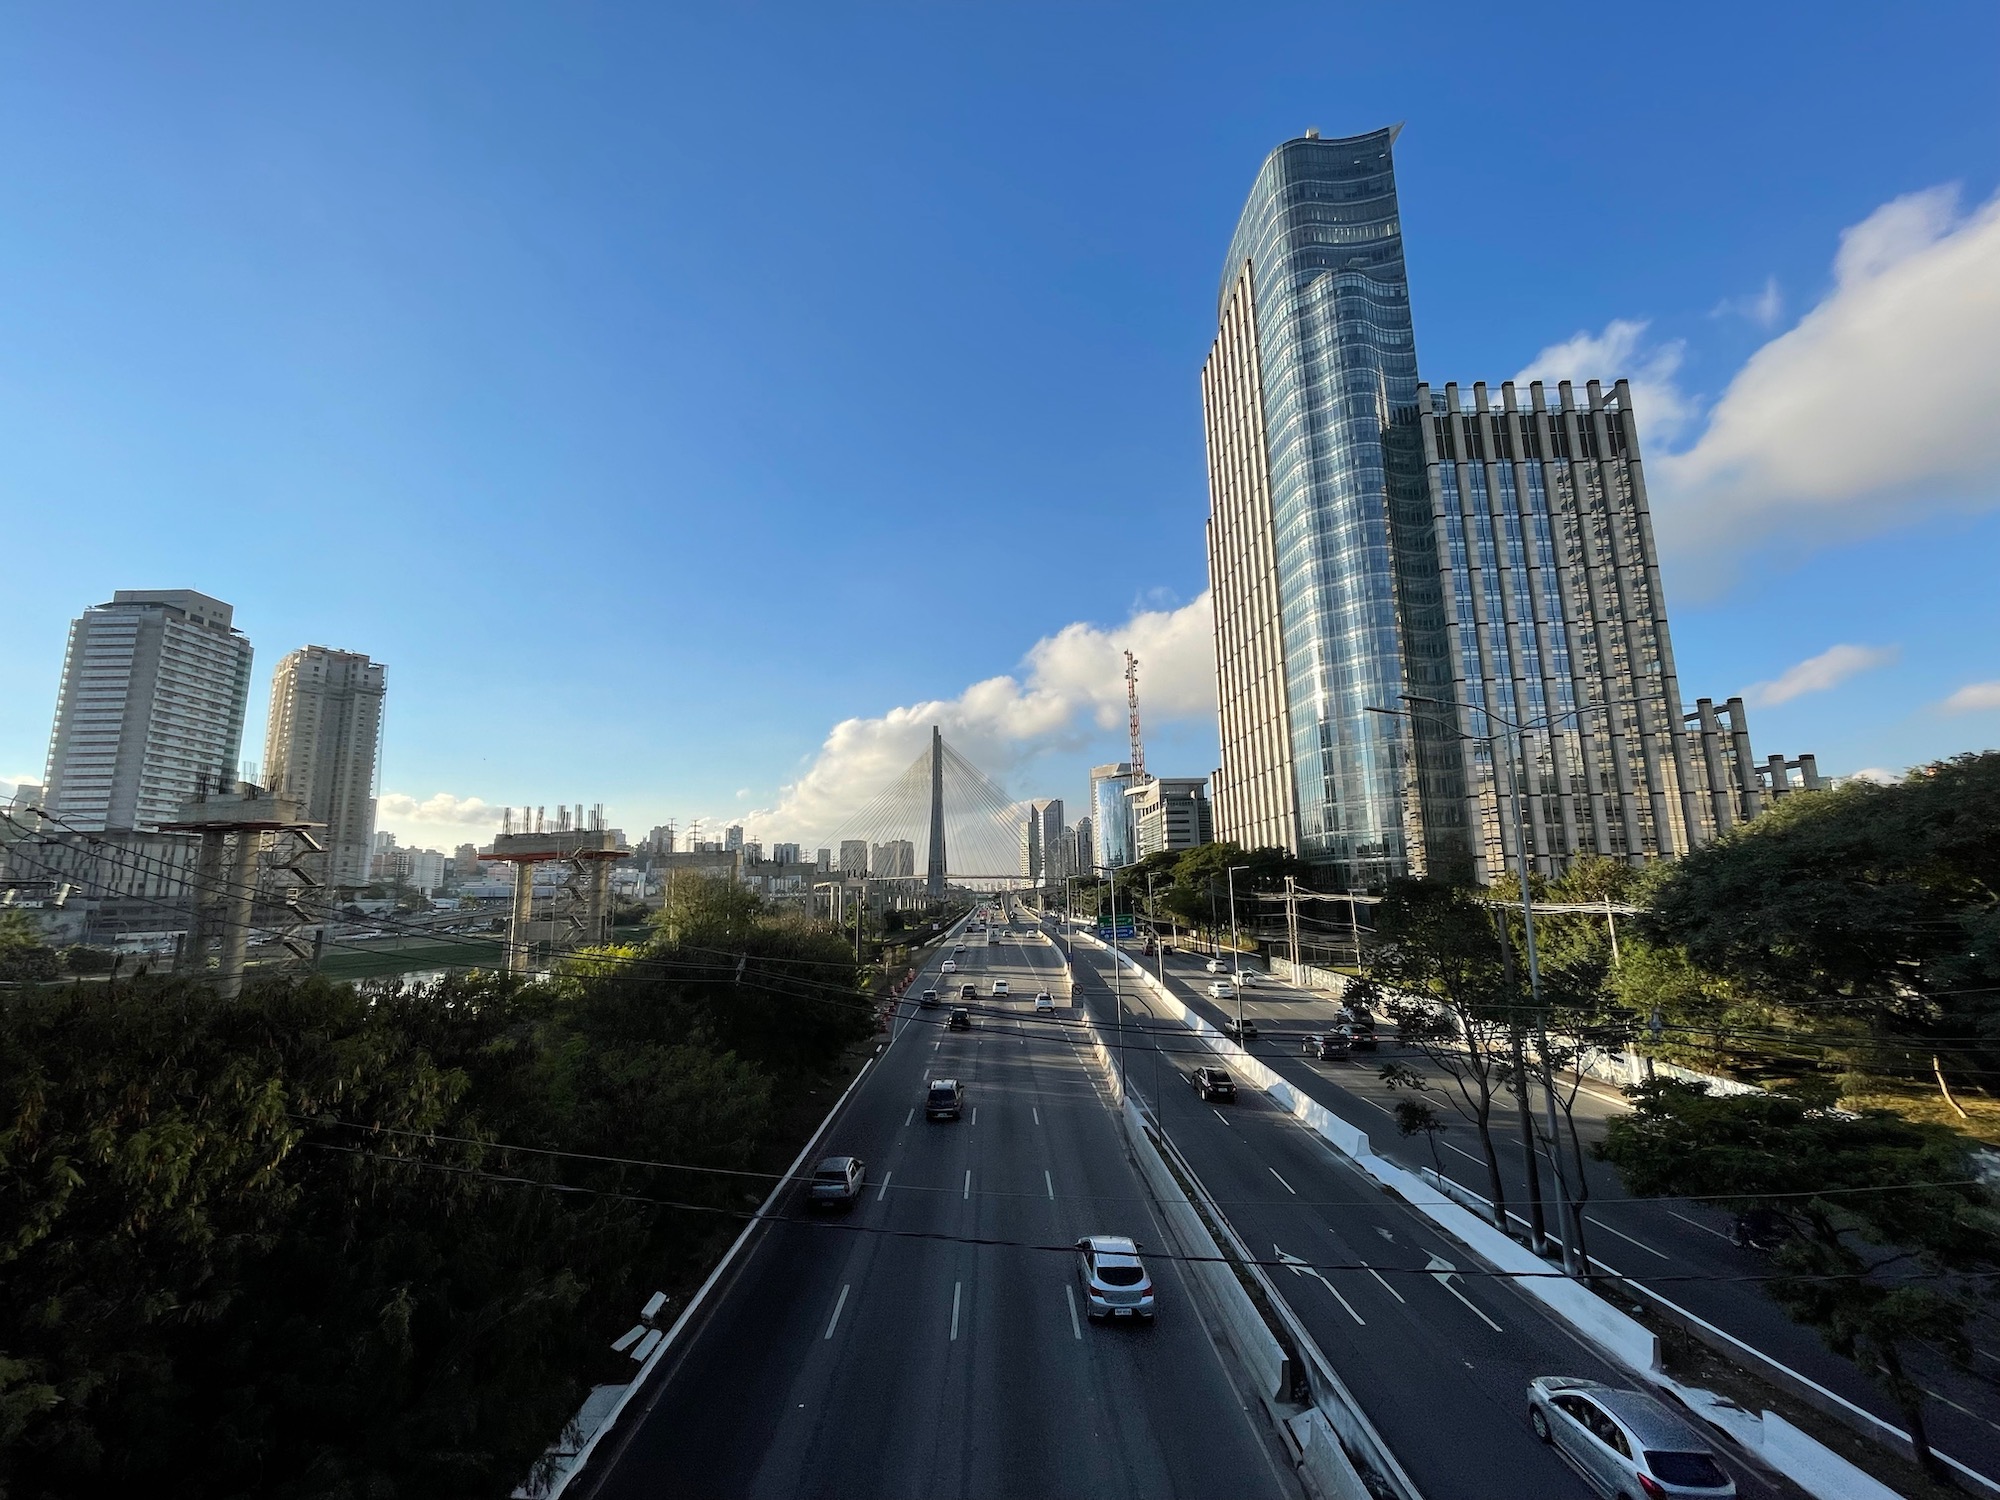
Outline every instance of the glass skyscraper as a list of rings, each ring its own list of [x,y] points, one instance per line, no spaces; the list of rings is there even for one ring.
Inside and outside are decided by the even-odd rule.
[[[1094,836],[1094,863],[1101,868],[1121,868],[1137,860],[1135,832],[1127,790],[1134,784],[1131,764],[1120,762],[1095,766],[1091,772],[1091,826]]]
[[[1527,396],[1420,384],[1392,158],[1394,129],[1346,139],[1288,140],[1263,163],[1230,245],[1219,297],[1218,334],[1202,374],[1212,504],[1207,536],[1215,626],[1222,761],[1212,784],[1218,838],[1294,851],[1339,884],[1370,885],[1412,874],[1488,881],[1523,853],[1550,876],[1585,854],[1639,861],[1682,853],[1757,810],[1760,790],[1739,700],[1728,704],[1729,733],[1708,699],[1682,714],[1628,385]],[[1511,832],[1517,791],[1523,840]]]
[[[1212,504],[1208,541],[1216,620],[1223,758],[1214,789],[1219,837],[1255,846],[1278,845],[1358,883],[1467,865],[1461,764],[1456,738],[1396,714],[1407,695],[1450,692],[1448,647],[1421,451],[1409,415],[1417,404],[1417,364],[1392,157],[1393,128],[1343,140],[1306,137],[1284,143],[1264,162],[1231,242],[1219,298],[1219,333],[1203,374]]]

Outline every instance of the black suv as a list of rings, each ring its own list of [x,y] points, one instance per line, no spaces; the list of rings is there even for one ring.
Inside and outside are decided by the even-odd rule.
[[[955,1007],[951,1010],[948,1022],[948,1030],[957,1031],[971,1030],[971,1021],[969,1011],[963,1007]]]
[[[1194,1089],[1204,1101],[1222,1100],[1233,1101],[1236,1093],[1233,1077],[1223,1068],[1203,1066],[1192,1069],[1188,1076]]]

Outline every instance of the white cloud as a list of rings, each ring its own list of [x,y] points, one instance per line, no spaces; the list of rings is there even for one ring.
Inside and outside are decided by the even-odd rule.
[[[1892,663],[1901,655],[1899,646],[1876,647],[1840,644],[1791,667],[1772,680],[1755,683],[1743,692],[1746,701],[1757,706],[1775,706],[1808,694],[1828,690],[1863,672]]]
[[[2000,403],[2000,197],[1961,215],[1956,188],[1946,185],[1895,199],[1843,233],[1830,292],[1792,328],[1764,345],[1730,381],[1698,439],[1683,453],[1654,453],[1648,463],[1656,525],[1665,551],[1708,564],[1738,558],[1745,547],[1777,532],[1798,543],[1875,533],[1942,512],[1986,508],[2000,501],[2000,425],[1991,416]]]
[[[1962,713],[2000,709],[2000,681],[1988,681],[1965,685],[1954,692],[1940,705],[1947,713]]]
[[[1630,380],[1642,433],[1642,452],[1656,442],[1669,443],[1697,414],[1697,404],[1680,390],[1675,381],[1686,349],[1683,340],[1649,347],[1644,342],[1648,321],[1619,319],[1608,323],[1602,333],[1578,332],[1564,342],[1546,347],[1512,379],[1521,388],[1536,379],[1550,386],[1567,379],[1579,386],[1593,378],[1609,383],[1621,377]]]
[[[1853,773],[1844,779],[1850,781],[1862,781],[1884,786],[1900,785],[1904,778],[1902,774],[1885,768],[1877,767],[1867,767]]]
[[[475,797],[462,797],[440,791],[422,800],[406,794],[388,792],[377,799],[377,830],[394,832],[402,843],[414,847],[438,840],[457,842],[465,840],[467,830],[478,830],[488,834],[499,831],[502,811]]]
[[[1769,329],[1775,326],[1783,310],[1783,297],[1775,276],[1768,278],[1764,286],[1759,292],[1721,300],[1710,312],[1709,317],[1739,316],[1761,328]]]
[[[1140,610],[1119,627],[1074,623],[1037,642],[1024,656],[1021,671],[971,684],[955,697],[901,706],[875,717],[849,719],[833,727],[805,774],[782,790],[777,806],[744,815],[759,836],[816,841],[834,836],[854,812],[891,784],[922,751],[933,723],[957,751],[990,775],[999,777],[1048,750],[1079,750],[1099,733],[1122,726],[1126,711],[1122,651],[1132,649],[1139,658],[1143,709],[1149,723],[1212,717],[1216,709],[1210,596],[1206,592],[1177,610]]]

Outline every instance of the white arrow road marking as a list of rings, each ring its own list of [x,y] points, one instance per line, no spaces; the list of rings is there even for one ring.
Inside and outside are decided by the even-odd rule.
[[[1274,1244],[1274,1250],[1280,1262],[1290,1268],[1295,1275],[1308,1276],[1319,1281],[1340,1303],[1358,1325],[1366,1326],[1365,1321],[1318,1269],[1301,1258],[1293,1256]]]
[[[1385,1228],[1379,1225],[1375,1227],[1377,1233],[1390,1243],[1396,1243],[1393,1234]]]
[[[850,1289],[850,1284],[843,1285],[822,1340],[830,1340],[834,1333],[836,1326]]]
[[[1455,1265],[1432,1253],[1428,1258],[1427,1269],[1442,1286],[1496,1332],[1505,1332],[1502,1328],[1460,1292],[1450,1284],[1449,1278],[1457,1273]]]
[[[1370,1275],[1374,1277],[1383,1288],[1400,1303],[1404,1303],[1405,1299],[1377,1272],[1365,1262],[1362,1262],[1363,1267],[1368,1270]]]

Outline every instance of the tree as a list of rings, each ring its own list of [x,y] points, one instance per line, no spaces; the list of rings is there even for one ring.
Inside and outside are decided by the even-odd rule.
[[[21,983],[43,982],[57,978],[60,972],[59,955],[42,941],[39,930],[24,911],[0,911],[0,980]]]
[[[1878,1381],[1903,1412],[1921,1466],[1940,1483],[1950,1478],[1930,1450],[1924,1422],[1923,1391],[1905,1363],[1908,1349],[1924,1341],[1964,1359],[1976,1285],[2000,1263],[2000,1218],[1972,1169],[1966,1142],[1942,1127],[1913,1123],[1879,1111],[1857,1116],[1825,1108],[1820,1101],[1774,1094],[1714,1096],[1701,1086],[1661,1079],[1631,1090],[1633,1111],[1612,1120],[1596,1154],[1615,1165],[1630,1190],[1644,1196],[1693,1196],[1739,1212],[1775,1214],[1795,1232],[1774,1254],[1781,1275],[1769,1284],[1772,1295],[1794,1319],[1819,1331],[1828,1345]]]
[[[1509,1233],[1504,1186],[1492,1130],[1492,1113],[1513,1072],[1509,1029],[1523,1002],[1517,982],[1484,906],[1466,889],[1423,880],[1393,882],[1378,910],[1379,941],[1370,956],[1367,977],[1382,995],[1404,1045],[1418,1050],[1451,1084],[1443,1095],[1476,1131],[1489,1175],[1489,1192],[1495,1226]],[[1391,1088],[1426,1092],[1435,1087],[1429,1078],[1404,1064],[1390,1063],[1380,1073]]]
[[[1397,1101],[1393,1113],[1400,1135],[1407,1137],[1421,1133],[1427,1138],[1433,1158],[1434,1168],[1439,1176],[1443,1176],[1441,1161],[1437,1147],[1436,1135],[1447,1128],[1446,1123],[1432,1106],[1420,1098],[1406,1098]]]
[[[1871,1030],[1876,1070],[1932,1074],[1948,1101],[1950,1070],[1976,1080],[2000,1074],[2000,752],[1962,756],[1922,768],[1894,787],[1853,782],[1837,790],[1787,797],[1730,835],[1662,868],[1651,883],[1642,932],[1651,941],[1680,949],[1702,971],[1737,982],[1775,1005],[1808,1007],[1816,1021],[1845,1018]]]

